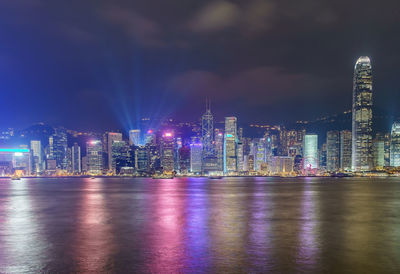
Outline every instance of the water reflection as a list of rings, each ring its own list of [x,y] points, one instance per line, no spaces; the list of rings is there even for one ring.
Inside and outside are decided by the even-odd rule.
[[[251,272],[271,271],[274,263],[271,257],[271,253],[273,249],[272,242],[273,235],[271,228],[271,217],[273,209],[273,205],[271,199],[271,194],[264,181],[259,180],[254,183],[252,188],[251,197],[249,204],[248,212],[250,216],[249,223],[249,238],[247,247],[250,258],[250,268]]]
[[[369,273],[396,272],[400,269],[399,253],[400,209],[400,184],[398,179],[363,182],[360,178],[338,179],[315,179],[243,178],[225,178],[221,180],[209,180],[200,178],[165,180],[139,179],[109,179],[24,180],[17,182],[0,179],[0,273],[19,272],[41,273],[78,272],[107,273],[169,273],[212,272],[273,273],[322,272],[336,273],[349,272]]]
[[[299,233],[299,238],[298,249],[296,257],[296,260],[298,271],[312,271],[317,264],[319,253],[319,248],[317,239],[318,231],[318,225],[319,223],[317,214],[318,206],[315,196],[314,185],[312,184],[304,184],[303,189],[301,203],[301,219]]]
[[[245,251],[245,245],[247,237],[247,212],[245,206],[245,199],[246,193],[243,193],[241,187],[230,188],[231,184],[236,185],[237,181],[233,178],[225,180],[224,184],[212,184],[210,187],[211,206],[210,215],[211,217],[209,225],[210,227],[213,246],[212,250],[213,266],[220,272],[233,272],[244,271],[245,263],[247,259],[247,255]]]
[[[180,184],[174,180],[160,180],[157,184],[154,190],[154,200],[150,201],[153,213],[153,218],[147,229],[151,230],[150,234],[151,258],[148,267],[152,273],[176,273],[183,268],[185,249],[183,240],[183,225],[185,221],[185,217],[184,212],[185,208],[185,196],[180,192],[179,188]]]
[[[188,179],[188,189],[186,205],[187,211],[185,233],[186,234],[185,247],[187,251],[186,257],[186,268],[193,271],[209,271],[211,266],[210,255],[210,244],[208,221],[209,223],[209,196],[207,190],[207,180],[190,178],[192,179]]]
[[[47,263],[49,247],[41,233],[42,229],[42,223],[37,220],[36,209],[32,201],[33,193],[32,187],[25,178],[17,182],[12,181],[4,182],[6,187],[2,189],[2,194],[7,197],[6,201],[1,203],[1,219],[5,221],[1,225],[0,233],[2,254],[0,268],[0,273],[9,273],[14,272],[18,273],[25,272],[45,272]]]
[[[104,194],[103,189],[104,185],[101,179],[92,180],[85,179],[82,186],[82,196],[80,200],[80,206],[78,212],[78,222],[76,228],[76,233],[74,247],[74,259],[77,268],[77,272],[92,272],[97,273],[107,271],[112,265],[112,261],[110,261],[110,255],[114,249],[114,245],[112,229],[109,215],[104,200]]]

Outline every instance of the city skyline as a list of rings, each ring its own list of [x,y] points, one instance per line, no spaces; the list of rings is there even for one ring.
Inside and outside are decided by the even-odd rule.
[[[371,1],[363,1],[362,5],[350,4],[346,1],[335,1],[334,5],[327,1],[308,1],[296,10],[286,1],[204,1],[200,3],[152,0],[150,5],[121,0],[111,3],[104,1],[84,4],[80,1],[68,1],[69,9],[58,5],[46,5],[47,0],[19,0],[0,2],[0,23],[7,27],[2,29],[2,46],[0,50],[0,89],[4,97],[0,104],[0,124],[9,127],[24,127],[40,121],[69,128],[103,130],[115,127],[127,129],[134,127],[142,117],[158,118],[164,116],[175,118],[186,117],[192,121],[198,117],[191,109],[202,109],[204,96],[212,98],[214,117],[237,116],[244,122],[286,123],[298,119],[305,120],[345,111],[351,108],[351,99],[348,95],[352,88],[352,69],[358,56],[370,56],[374,66],[375,90],[374,106],[380,111],[396,117],[400,114],[395,102],[400,100],[400,94],[397,82],[399,55],[397,49],[400,43],[396,30],[399,25],[395,1],[389,1],[384,5]],[[151,7],[158,7],[163,11],[162,15]]]
[[[223,123],[216,123],[209,98],[205,99],[205,111],[195,123],[177,123],[171,119],[162,121],[155,127],[151,118],[144,118],[138,128],[132,128],[126,133],[107,131],[100,134],[72,132],[62,127],[47,128],[44,126],[24,132],[15,132],[11,129],[1,132],[0,165],[0,175],[28,176],[93,175],[151,176],[169,178],[176,176],[350,176],[366,172],[390,173],[399,171],[400,166],[399,131],[399,121],[392,123],[391,132],[373,132],[373,69],[369,56],[360,56],[355,63],[353,78],[353,98],[352,111],[346,113],[352,116],[351,131],[347,128],[336,128],[328,131],[322,136],[312,130],[308,130],[304,127],[295,129],[283,125],[273,126],[259,126],[262,132],[255,138],[249,136],[244,128],[238,124],[238,116],[226,116]],[[6,143],[14,139],[18,141],[12,148]],[[306,126],[307,121],[297,122]]]

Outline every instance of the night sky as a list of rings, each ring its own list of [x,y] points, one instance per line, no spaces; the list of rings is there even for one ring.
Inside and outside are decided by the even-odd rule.
[[[342,112],[351,108],[353,70],[356,59],[363,54],[371,57],[374,77],[374,101],[376,108],[389,114],[398,115],[400,103],[399,77],[400,72],[400,3],[396,0],[379,1],[329,0],[267,0],[214,1],[200,0],[154,0],[138,1],[68,0],[64,1],[44,0],[0,0],[0,127],[23,127],[39,121],[75,129],[134,128],[139,117],[174,117],[182,121],[195,120],[203,113],[206,95],[212,100],[212,110],[218,120],[231,115],[238,116],[240,122],[284,123],[300,119],[312,119],[327,114]]]

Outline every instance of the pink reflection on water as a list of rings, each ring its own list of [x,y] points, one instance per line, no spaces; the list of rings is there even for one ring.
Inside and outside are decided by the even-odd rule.
[[[113,241],[109,218],[105,202],[102,191],[103,183],[101,179],[92,180],[88,178],[86,179],[82,188],[83,193],[78,214],[78,221],[74,247],[74,253],[77,257],[73,260],[77,263],[77,272],[90,272],[97,273],[106,271],[110,255],[113,249]]]
[[[180,194],[179,189],[179,178],[172,180],[160,180],[156,182],[155,196],[148,202],[152,203],[152,215],[153,217],[149,226],[151,238],[150,237],[151,255],[152,253],[151,263],[148,267],[151,273],[178,273],[183,269],[184,259],[184,248],[183,223],[185,219],[184,212],[185,196]]]

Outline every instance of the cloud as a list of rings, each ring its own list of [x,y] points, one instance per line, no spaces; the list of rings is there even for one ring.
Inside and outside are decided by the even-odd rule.
[[[124,9],[120,7],[116,6],[110,6],[106,8],[101,10],[101,16],[107,21],[112,24],[121,28],[125,33],[131,37],[137,42],[145,46],[152,46],[157,47],[165,45],[165,42],[160,38],[161,34],[161,30],[158,23],[150,19],[139,14],[135,11],[131,9]]]
[[[310,83],[316,84],[316,82],[310,75],[289,73],[278,68],[268,67],[256,67],[226,75],[222,75],[208,71],[196,70],[189,71],[175,76],[167,82],[167,89],[171,92],[178,93],[187,97],[199,97],[210,96],[215,99],[220,101],[241,100],[245,101],[253,105],[278,103],[286,100],[290,97],[291,99],[304,96],[306,92],[311,90]]]
[[[239,17],[240,13],[239,7],[232,3],[227,1],[217,1],[210,4],[206,6],[197,13],[194,18],[190,23],[190,27],[192,30],[201,32],[204,31],[216,31],[221,30],[234,25],[237,21]]]
[[[245,34],[257,32],[265,30],[270,26],[270,22],[273,17],[273,13],[275,6],[272,1],[254,0],[244,2],[240,5],[227,1],[215,1],[207,5],[198,11],[188,25],[190,30],[197,32],[215,32],[224,30],[228,28],[234,28],[239,30]]]

